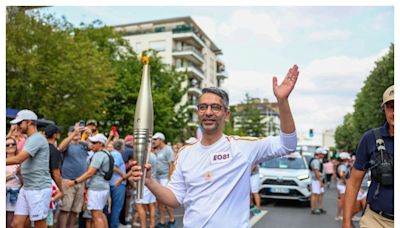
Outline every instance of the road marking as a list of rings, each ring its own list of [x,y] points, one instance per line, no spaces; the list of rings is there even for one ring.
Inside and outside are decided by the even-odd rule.
[[[268,213],[268,211],[266,210],[261,210],[261,212],[260,213],[253,216],[252,217],[250,221],[250,227],[254,226],[260,219]]]

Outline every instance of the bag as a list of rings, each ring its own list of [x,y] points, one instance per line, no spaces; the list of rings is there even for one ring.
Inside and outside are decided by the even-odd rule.
[[[109,159],[109,167],[108,171],[105,172],[104,179],[108,181],[111,180],[113,174],[114,160],[111,154],[105,151],[101,150],[97,152],[102,152],[106,154],[107,154],[107,155]],[[90,163],[92,159],[94,155],[90,158]]]
[[[317,159],[313,157],[313,158],[310,159],[308,166],[311,171],[315,171],[311,168],[311,165],[314,159]],[[322,162],[320,162],[320,166],[319,171],[322,172],[323,168],[323,166]]]
[[[9,199],[10,203],[16,203],[17,199],[18,199],[18,195],[20,190],[18,189],[13,189],[9,188],[11,189],[7,189],[7,193],[9,193]]]
[[[347,170],[346,169],[345,175],[345,179],[349,179],[350,177],[350,172],[351,174],[350,169],[350,168],[347,164],[346,166]],[[337,165],[336,168],[336,177],[340,179],[341,177],[339,173],[339,169],[338,169],[340,165]]]

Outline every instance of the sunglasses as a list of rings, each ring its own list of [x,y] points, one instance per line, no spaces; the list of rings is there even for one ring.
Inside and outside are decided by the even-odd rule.
[[[13,147],[17,145],[14,143],[10,143],[5,145],[7,146],[5,147]]]

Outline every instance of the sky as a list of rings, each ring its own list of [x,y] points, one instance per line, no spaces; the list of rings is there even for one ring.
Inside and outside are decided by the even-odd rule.
[[[229,76],[223,85],[230,95],[231,105],[244,101],[246,92],[252,97],[265,98],[271,101],[276,101],[272,89],[272,77],[277,75],[279,84],[290,68],[296,63],[299,67],[300,74],[295,88],[289,98],[298,133],[305,134],[311,127],[317,135],[328,129],[334,129],[342,123],[344,114],[354,111],[353,104],[371,70],[375,67],[375,62],[388,52],[390,44],[394,42],[394,6],[388,6],[243,6],[239,7],[229,6],[141,6],[99,7],[89,6],[67,7],[56,6],[40,9],[42,13],[53,13],[58,17],[65,16],[67,20],[77,26],[82,22],[86,24],[98,19],[108,26],[185,16],[190,16],[224,53],[220,58],[225,64]]]

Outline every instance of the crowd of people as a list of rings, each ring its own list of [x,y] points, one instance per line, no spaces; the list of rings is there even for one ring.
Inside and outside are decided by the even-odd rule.
[[[278,102],[280,117],[280,135],[263,138],[227,136],[223,132],[224,127],[230,116],[228,95],[224,90],[217,88],[204,88],[200,97],[197,112],[203,136],[198,140],[190,139],[185,147],[182,143],[170,146],[164,134],[159,131],[152,136],[152,146],[148,164],[143,165],[146,170],[144,196],[140,199],[135,199],[135,185],[144,175],[143,168],[134,161],[134,137],[130,135],[125,136],[123,141],[115,129],[111,129],[107,137],[98,131],[96,120],[80,121],[68,128],[68,136],[59,143],[61,129],[54,125],[49,125],[40,132],[37,127],[37,115],[29,110],[22,110],[18,112],[15,119],[10,122],[11,126],[6,138],[7,226],[20,227],[53,227],[57,219],[57,227],[73,227],[78,223],[83,227],[118,227],[120,223],[126,223],[131,207],[131,201],[134,201],[132,220],[133,226],[138,220],[141,227],[176,227],[174,208],[184,206],[183,223],[185,227],[250,227],[250,213],[254,215],[259,213],[260,201],[258,193],[259,183],[257,163],[286,155],[296,151],[297,135],[294,121],[290,110],[288,98],[296,83],[299,74],[297,65],[293,65],[279,86],[276,77],[273,78],[273,90]],[[350,155],[346,152],[340,153],[338,162],[329,161],[324,165],[321,159],[326,156],[326,150],[318,149],[310,163],[312,178],[311,214],[322,214],[326,212],[323,208],[323,196],[325,183],[331,185],[333,175],[338,191],[338,207],[336,219],[343,217],[343,227],[349,227],[352,216],[362,207],[356,208],[355,203],[358,199],[369,217],[363,216],[364,224],[380,224],[384,218],[385,227],[391,227],[393,223],[393,170],[393,157],[394,113],[394,92],[393,86],[382,106],[387,118],[386,124],[377,130],[368,132],[361,141],[354,164],[350,162]],[[385,159],[370,161],[376,148]],[[372,180],[369,190],[366,162],[370,164]],[[156,209],[159,209],[159,219],[156,225]],[[374,167],[379,166],[378,172]]]
[[[68,128],[67,137],[61,140],[60,136],[62,132],[61,128],[52,124],[48,125],[43,129],[37,130],[37,115],[29,110],[21,110],[17,115],[16,119],[10,122],[11,126],[6,137],[6,156],[7,220],[7,227],[23,227],[31,223],[35,227],[52,227],[57,220],[57,227],[73,227],[78,224],[82,227],[118,227],[120,223],[127,224],[132,220],[132,225],[143,227],[176,227],[173,208],[157,203],[155,196],[146,188],[143,199],[134,199],[136,183],[131,180],[131,168],[134,163],[134,136],[130,134],[121,139],[117,131],[111,129],[107,137],[98,131],[96,120],[88,120],[83,126],[81,121]],[[152,174],[160,183],[166,185],[171,177],[177,152],[181,149],[184,143],[169,145],[163,133],[159,132],[152,137],[152,152],[149,156],[149,161],[155,168]],[[159,208],[159,221],[156,225],[156,208]],[[196,143],[196,138],[190,138],[186,143]],[[168,222],[164,216],[168,211]],[[130,208],[132,200],[135,208]]]

